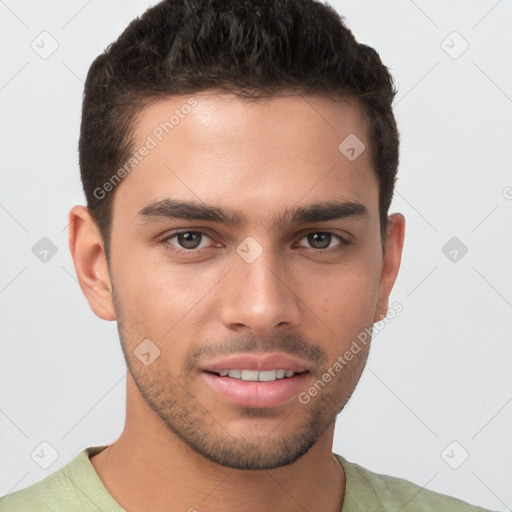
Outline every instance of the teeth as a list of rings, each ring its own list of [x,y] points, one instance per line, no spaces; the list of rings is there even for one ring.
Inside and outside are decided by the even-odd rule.
[[[241,373],[241,380],[248,381],[255,381],[259,380],[258,377],[259,372],[256,370],[242,370]]]
[[[276,380],[276,370],[270,370],[266,371],[260,371],[258,376],[258,380],[261,381],[272,381]]]
[[[222,370],[218,372],[221,377],[227,376],[231,378],[238,379],[245,381],[259,381],[268,382],[287,377],[291,377],[295,375],[295,371],[282,369],[266,370],[262,371],[242,369],[232,369],[228,370]]]

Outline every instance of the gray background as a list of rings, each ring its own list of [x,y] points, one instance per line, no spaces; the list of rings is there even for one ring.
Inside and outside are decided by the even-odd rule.
[[[359,41],[375,47],[397,81],[399,93],[394,105],[402,141],[398,187],[391,211],[401,211],[408,221],[402,266],[391,300],[400,302],[404,309],[375,337],[368,364],[356,392],[338,420],[334,450],[372,470],[412,480],[422,486],[496,510],[512,510],[512,348],[512,228],[512,132],[511,1],[340,0],[331,4],[343,15]],[[125,410],[125,367],[115,324],[102,321],[92,314],[77,282],[67,243],[67,213],[74,204],[85,204],[79,177],[77,150],[83,82],[92,60],[152,3],[140,0],[19,2],[0,0],[1,67],[0,72],[0,161],[1,171],[0,204],[0,301],[2,354],[0,360],[0,423],[1,441],[0,495],[26,487],[63,466],[85,447],[113,442],[123,430]],[[58,250],[43,263],[31,250],[45,236]],[[441,250],[453,236],[456,244]],[[45,461],[34,455],[45,452]],[[469,251],[462,257],[462,243]]]

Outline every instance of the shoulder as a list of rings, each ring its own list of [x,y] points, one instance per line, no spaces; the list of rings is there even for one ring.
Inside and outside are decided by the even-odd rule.
[[[490,512],[485,509],[471,505],[464,501],[442,494],[427,489],[407,480],[373,472],[355,463],[350,462],[339,455],[333,454],[341,463],[345,471],[346,477],[346,491],[345,500],[342,512],[374,511],[384,512],[401,510],[403,512],[437,512],[441,510],[448,512]]]
[[[75,512],[85,512],[91,510],[115,511],[122,510],[112,499],[108,494],[94,470],[88,457],[92,454],[104,448],[102,447],[92,447],[83,451],[67,464],[42,480],[23,489],[19,490],[0,498],[0,512],[67,512],[71,510]]]
[[[0,498],[0,512],[59,512],[63,508],[55,508],[56,502],[63,493],[68,493],[70,490],[66,484],[64,471],[67,465],[42,480],[23,489],[19,490]]]

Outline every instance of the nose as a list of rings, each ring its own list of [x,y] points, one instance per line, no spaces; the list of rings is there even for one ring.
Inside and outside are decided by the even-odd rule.
[[[256,260],[247,262],[237,254],[233,254],[234,266],[223,281],[223,289],[219,290],[222,303],[221,308],[221,320],[227,328],[238,331],[250,329],[254,335],[261,337],[271,336],[275,328],[293,328],[300,324],[302,314],[300,306],[301,300],[294,289],[294,279],[284,267],[285,262],[279,262],[270,250],[264,250]]]

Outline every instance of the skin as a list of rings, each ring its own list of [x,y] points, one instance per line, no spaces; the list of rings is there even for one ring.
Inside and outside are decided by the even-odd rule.
[[[405,230],[405,219],[400,213],[389,216],[384,255],[381,247],[378,207],[378,181],[370,163],[368,132],[356,102],[317,96],[283,96],[254,102],[206,91],[193,95],[198,103],[114,190],[110,265],[106,261],[102,238],[86,208],[76,205],[70,212],[69,243],[79,282],[93,312],[106,321],[116,320],[128,368],[126,424],[118,440],[90,460],[110,493],[127,511],[222,510],[341,511],[345,490],[343,467],[331,456],[336,416],[351,396],[367,360],[368,344],[305,406],[295,396],[278,406],[263,409],[234,405],[209,388],[199,367],[209,358],[236,353],[275,352],[300,355],[309,365],[302,390],[307,390],[347,350],[360,333],[387,314],[389,296],[399,269]],[[142,219],[136,215],[146,205],[164,198],[194,201],[235,211],[246,219],[239,227],[213,221],[172,219]],[[367,215],[298,224],[276,223],[274,219],[287,209],[330,200],[356,202],[366,206]],[[137,149],[155,128],[190,98],[183,96],[161,101],[142,110],[134,132]],[[364,142],[366,149],[355,161],[349,161],[337,147],[351,132]],[[152,341],[161,354],[146,367],[133,353],[144,338]],[[263,250],[258,258],[248,264],[235,250],[250,235]],[[177,237],[161,242],[176,230],[204,232],[186,245]],[[307,234],[331,232],[324,243]],[[189,250],[189,255],[177,255],[173,249]],[[351,242],[345,246],[337,236]]]

